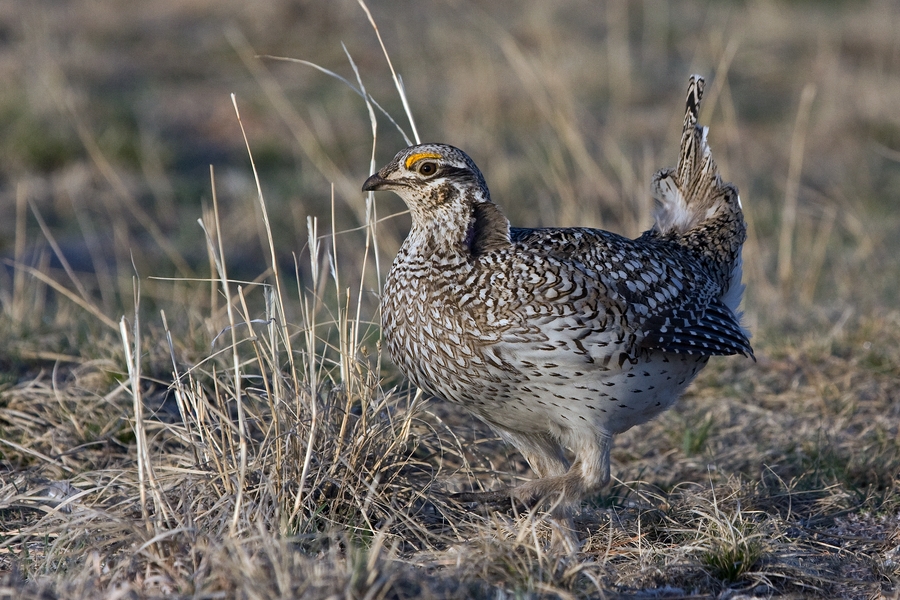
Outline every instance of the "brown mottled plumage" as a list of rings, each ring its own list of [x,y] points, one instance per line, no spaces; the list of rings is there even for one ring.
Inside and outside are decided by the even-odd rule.
[[[383,331],[391,357],[411,382],[431,394],[466,407],[521,451],[539,478],[512,490],[456,495],[464,501],[507,502],[512,498],[530,506],[543,500],[570,505],[609,482],[609,455],[612,436],[646,421],[670,407],[712,355],[752,354],[747,332],[741,327],[737,310],[741,295],[741,247],[746,235],[737,189],[722,182],[706,142],[706,129],[696,125],[703,80],[695,75],[690,81],[680,159],[677,168],[658,172],[652,183],[657,205],[655,226],[635,241],[603,230],[583,228],[514,229],[491,198],[482,173],[464,152],[448,145],[426,144],[407,148],[364,183],[363,191],[392,190],[402,197],[412,213],[412,227],[388,275],[381,301]],[[567,463],[564,447],[574,452],[574,464]]]

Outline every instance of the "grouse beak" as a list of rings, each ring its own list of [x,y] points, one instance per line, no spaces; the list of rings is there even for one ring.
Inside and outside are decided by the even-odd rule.
[[[376,191],[383,189],[390,182],[382,177],[379,173],[375,173],[368,178],[364,183],[361,190],[365,192]]]

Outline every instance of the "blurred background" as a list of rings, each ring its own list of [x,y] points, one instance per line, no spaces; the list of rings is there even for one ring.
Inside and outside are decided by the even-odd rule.
[[[635,236],[652,222],[649,182],[654,170],[676,162],[686,80],[695,71],[708,79],[702,119],[724,178],[738,185],[751,229],[745,251],[746,319],[761,340],[785,331],[834,327],[864,313],[894,314],[900,278],[900,215],[896,209],[900,179],[900,5],[891,0],[698,2],[651,0],[624,2],[500,0],[494,2],[386,0],[369,4],[395,68],[403,79],[421,141],[442,141],[464,148],[484,171],[494,199],[518,226],[596,226]],[[35,271],[76,290],[68,266],[93,302],[114,320],[132,305],[132,275],[139,273],[146,303],[209,303],[209,284],[157,280],[150,277],[209,278],[210,265],[198,219],[211,209],[213,167],[229,276],[251,279],[265,272],[269,260],[254,178],[230,94],[235,93],[274,230],[279,263],[289,278],[306,245],[308,216],[318,217],[320,233],[339,232],[339,265],[349,285],[360,270],[365,244],[366,200],[359,187],[372,169],[373,135],[365,103],[347,84],[305,65],[263,58],[268,55],[308,60],[356,83],[351,57],[366,88],[412,137],[379,42],[361,6],[353,0],[273,0],[253,3],[234,0],[12,0],[0,4],[0,173],[0,293],[4,312],[26,332],[54,326],[72,316],[22,292]],[[378,224],[378,251],[382,275],[407,230],[409,217],[401,215]],[[379,167],[407,143],[389,120],[379,113],[375,162]],[[374,204],[379,220],[405,209],[398,198],[381,193]],[[375,269],[368,270],[366,286],[374,315]],[[17,278],[11,260],[34,269]]]

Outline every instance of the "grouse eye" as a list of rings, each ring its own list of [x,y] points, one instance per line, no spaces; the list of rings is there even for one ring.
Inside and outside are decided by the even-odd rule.
[[[421,163],[417,168],[418,173],[424,176],[430,176],[435,174],[437,170],[437,166],[435,162],[426,161]]]

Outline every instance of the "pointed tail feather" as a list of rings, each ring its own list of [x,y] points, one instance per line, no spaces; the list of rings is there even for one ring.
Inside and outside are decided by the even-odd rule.
[[[700,105],[705,85],[704,79],[698,75],[691,75],[687,93],[680,153],[676,176],[676,183],[681,190],[686,190],[691,181],[691,177],[699,160],[706,157],[711,157],[706,141],[706,128],[697,127]]]
[[[689,82],[678,166],[674,169],[663,169],[654,176],[652,184],[653,195],[656,201],[655,231],[661,234],[685,234],[705,221],[715,217],[723,210],[740,210],[737,192],[732,185],[722,182],[707,141],[707,128],[698,125],[698,115],[704,87],[704,79],[697,75],[692,75]]]

